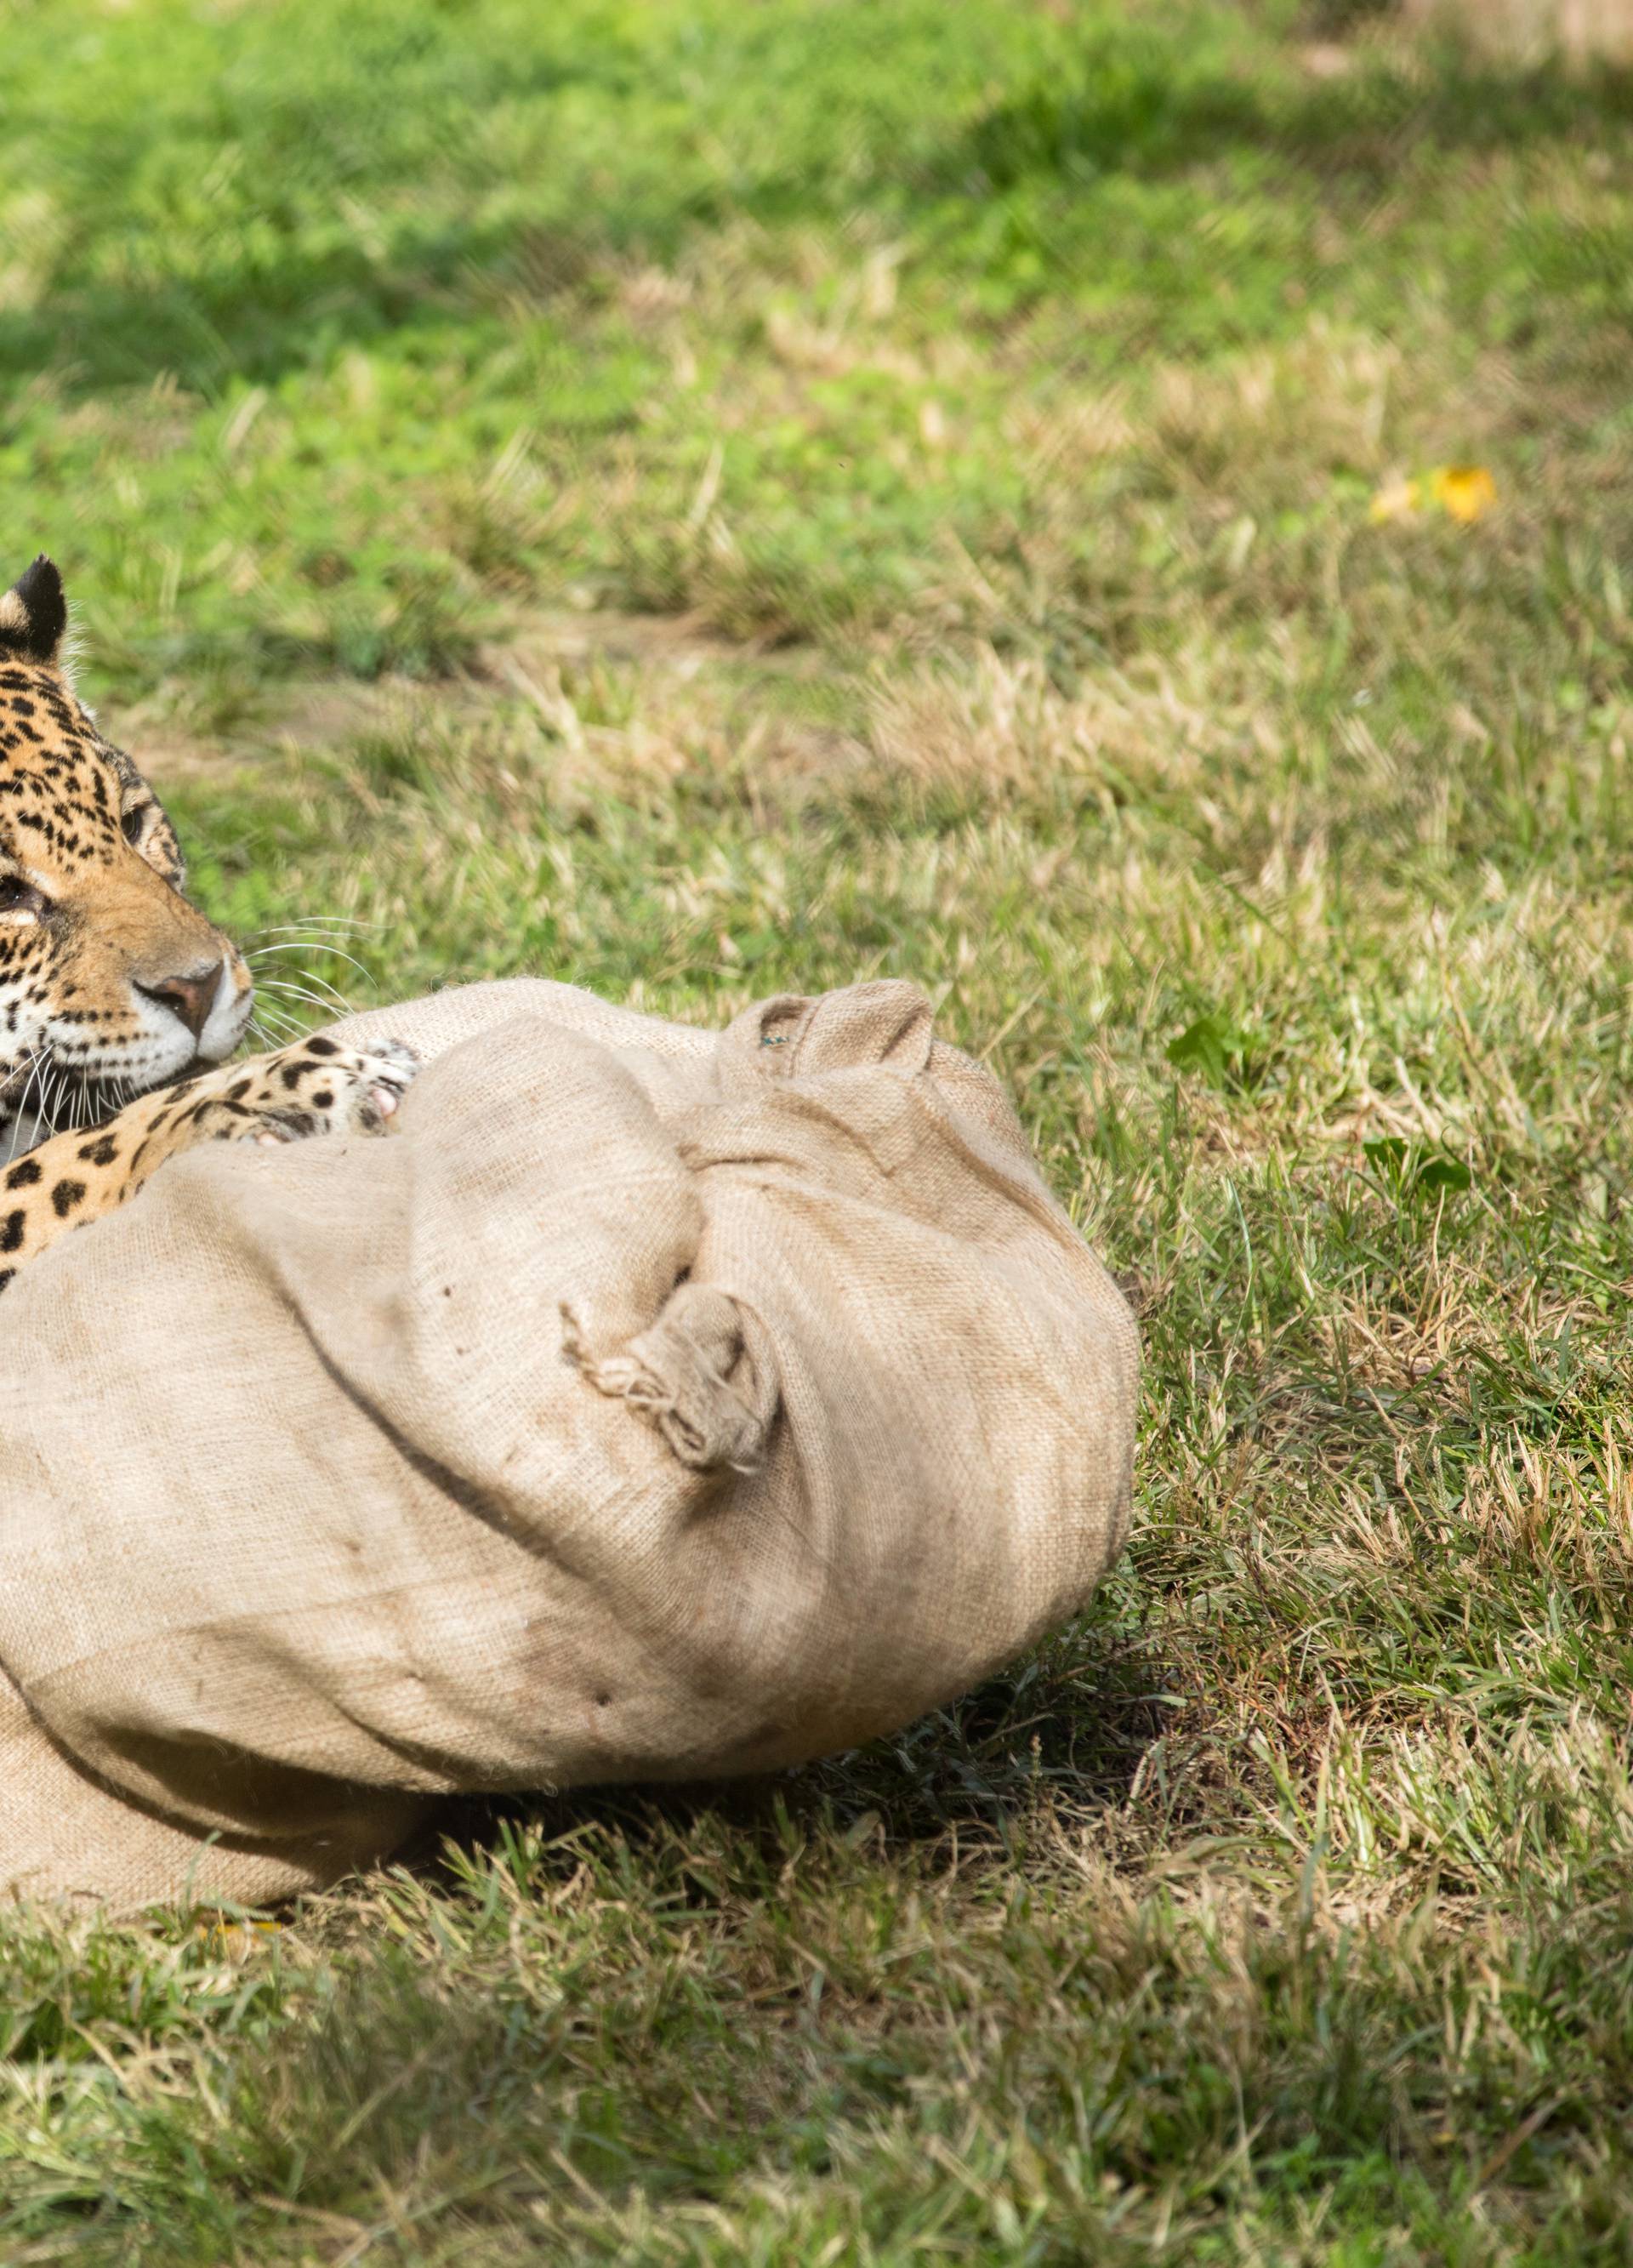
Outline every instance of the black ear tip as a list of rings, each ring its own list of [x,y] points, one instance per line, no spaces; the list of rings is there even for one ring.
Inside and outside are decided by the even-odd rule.
[[[60,599],[63,593],[63,584],[60,572],[49,556],[42,552],[36,556],[19,579],[15,587],[29,604],[53,595]]]
[[[13,604],[0,607],[0,632],[9,633],[9,640],[37,659],[53,659],[67,626],[67,607],[61,574],[53,561],[44,553],[38,555],[7,595]]]

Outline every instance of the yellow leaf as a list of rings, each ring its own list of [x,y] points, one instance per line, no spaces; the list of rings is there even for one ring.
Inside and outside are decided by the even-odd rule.
[[[1450,517],[1463,524],[1473,523],[1495,505],[1497,492],[1492,475],[1484,466],[1450,466],[1438,468],[1429,476],[1430,492]]]
[[[1496,504],[1497,493],[1492,474],[1483,466],[1460,465],[1438,467],[1421,477],[1394,477],[1374,494],[1368,511],[1374,524],[1410,520],[1433,504],[1460,524],[1474,523]]]

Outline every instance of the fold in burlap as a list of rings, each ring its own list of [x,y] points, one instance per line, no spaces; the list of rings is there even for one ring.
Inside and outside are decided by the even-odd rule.
[[[1078,1608],[1122,1542],[1128,1513],[1136,1345],[1126,1305],[1042,1186],[1010,1108],[987,1073],[932,1037],[928,1003],[899,983],[760,1004],[719,1035],[657,1022],[556,984],[521,981],[453,990],[337,1028],[403,1037],[430,1058],[387,1138],[212,1147],[169,1163],[130,1207],[56,1247],[17,1280],[0,1314],[0,1888],[136,1903],[190,1893],[260,1900],[325,1882],[394,1846],[440,1794],[762,1771],[895,1728],[968,1684]]]

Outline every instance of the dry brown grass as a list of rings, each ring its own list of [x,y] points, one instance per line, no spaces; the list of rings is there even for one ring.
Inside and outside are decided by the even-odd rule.
[[[1622,64],[1633,61],[1633,0],[1401,0],[1407,19],[1424,27],[1452,29],[1482,51],[1507,59],[1535,63],[1556,54],[1578,65],[1601,60]]]

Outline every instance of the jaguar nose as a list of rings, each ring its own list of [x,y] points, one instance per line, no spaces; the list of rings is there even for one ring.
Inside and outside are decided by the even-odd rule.
[[[196,1042],[200,1040],[217,998],[224,964],[218,960],[203,970],[173,974],[153,983],[134,983],[135,991],[177,1016]]]

